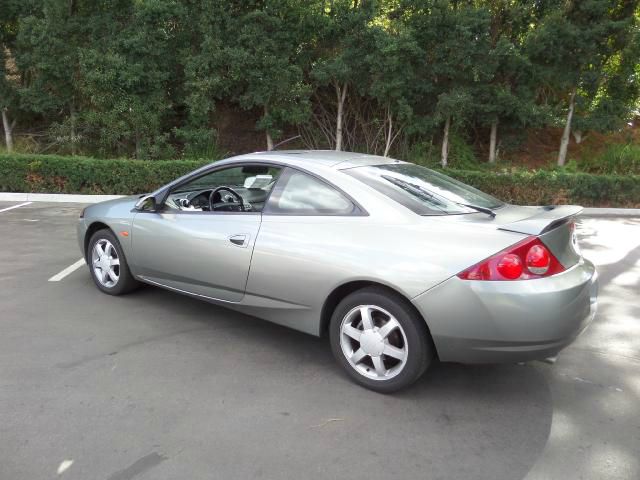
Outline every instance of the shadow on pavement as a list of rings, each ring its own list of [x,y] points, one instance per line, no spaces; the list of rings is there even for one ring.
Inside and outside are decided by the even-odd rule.
[[[348,381],[334,362],[327,342],[235,312],[148,286],[119,303],[127,309],[134,303],[144,305],[149,319],[149,310],[163,312],[162,329],[167,327],[165,318],[172,318],[171,334],[109,347],[118,354],[105,357],[128,371],[129,379],[103,379],[83,387],[84,394],[93,397],[95,390],[118,391],[120,382],[130,385],[139,377],[153,394],[148,396],[136,389],[129,393],[139,412],[154,412],[137,419],[139,441],[160,443],[170,459],[173,445],[182,445],[178,462],[207,461],[221,478],[248,478],[260,475],[270,478],[294,478],[298,472],[307,472],[308,478],[339,478],[349,471],[349,478],[410,478],[419,478],[521,479],[535,462],[548,439],[553,405],[544,375],[531,366],[466,366],[436,363],[415,387],[394,395],[381,395],[360,388]],[[162,438],[157,429],[144,426],[156,424],[161,417]],[[148,372],[147,363],[156,367]]]

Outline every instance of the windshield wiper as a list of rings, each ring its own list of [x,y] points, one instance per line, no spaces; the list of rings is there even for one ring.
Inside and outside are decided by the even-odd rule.
[[[382,175],[381,177],[398,187],[416,196],[433,204],[438,208],[446,207],[446,204],[440,200],[432,193],[425,190],[419,186],[387,175]]]
[[[454,202],[459,205],[476,210],[476,211],[484,213],[490,215],[493,219],[496,215],[496,213],[492,210],[486,207],[478,206],[476,205],[463,203],[459,202]]]
[[[386,175],[382,175],[382,178],[403,189],[437,205],[445,207],[443,206],[447,205],[437,198],[440,195],[429,192],[417,185]],[[493,219],[496,215],[495,212],[489,208],[466,203],[448,200],[458,205],[466,207],[491,216]]]

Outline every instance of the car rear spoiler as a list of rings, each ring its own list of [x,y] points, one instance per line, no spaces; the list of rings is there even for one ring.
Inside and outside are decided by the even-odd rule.
[[[527,218],[510,223],[503,224],[498,228],[501,230],[511,231],[531,235],[540,235],[555,228],[569,220],[569,218],[579,215],[582,211],[584,207],[572,205],[540,207],[535,212],[535,214]]]

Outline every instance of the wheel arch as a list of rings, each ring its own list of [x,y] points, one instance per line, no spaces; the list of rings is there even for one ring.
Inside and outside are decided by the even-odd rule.
[[[106,224],[100,221],[95,221],[90,224],[85,233],[83,243],[83,250],[85,261],[86,259],[88,263],[88,247],[89,241],[95,232],[105,229],[109,230],[115,235],[112,229]]]
[[[335,288],[327,297],[323,305],[321,312],[319,335],[323,336],[327,333],[333,312],[337,306],[345,297],[354,292],[369,287],[376,287],[384,290],[402,299],[406,304],[419,318],[423,320],[429,336],[429,341],[434,342],[431,333],[427,320],[424,317],[407,296],[396,289],[382,283],[368,280],[358,280],[345,283]],[[434,344],[434,350],[437,356],[437,349]]]

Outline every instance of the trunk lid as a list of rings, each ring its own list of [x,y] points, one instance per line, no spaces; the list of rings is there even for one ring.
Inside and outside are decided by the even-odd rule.
[[[542,235],[560,226],[572,217],[576,216],[584,209],[580,206],[564,205],[565,206],[545,207],[527,207],[509,206],[505,207],[505,216],[502,216],[500,210],[497,211],[496,219],[499,224],[498,229],[533,235]]]
[[[504,207],[512,210],[509,212],[505,211],[508,217],[501,220],[496,214],[499,225],[497,229],[538,236],[563,266],[568,269],[580,261],[581,255],[575,231],[575,217],[581,213],[583,208],[579,206],[569,205],[550,207],[518,207],[512,206]]]
[[[584,208],[571,205],[548,207],[506,205],[499,209],[495,210],[496,216],[492,218],[481,213],[470,215],[464,215],[462,220],[494,227],[499,230],[514,232],[526,235],[538,236],[565,268],[569,268],[579,262],[581,255],[576,236],[574,222],[575,218]]]

